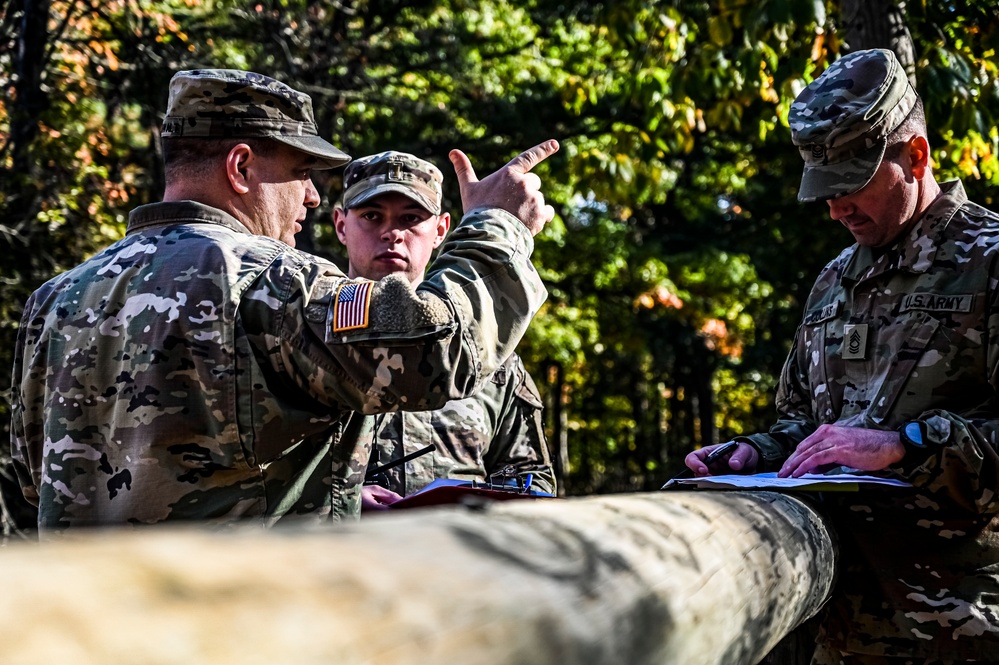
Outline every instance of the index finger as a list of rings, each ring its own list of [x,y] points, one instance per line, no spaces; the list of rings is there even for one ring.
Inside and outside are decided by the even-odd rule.
[[[698,449],[690,453],[684,458],[684,465],[696,475],[704,475],[710,472],[709,471],[702,461],[703,449]]]
[[[559,145],[557,141],[553,139],[537,145],[521,153],[506,165],[508,169],[522,174],[530,171],[541,162],[558,151]]]
[[[794,475],[806,462],[809,456],[807,452],[795,450],[784,463],[778,473],[778,477],[789,477]]]

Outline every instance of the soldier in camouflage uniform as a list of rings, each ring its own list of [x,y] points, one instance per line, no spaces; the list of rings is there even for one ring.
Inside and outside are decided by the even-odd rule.
[[[832,218],[847,226],[857,242],[825,267],[813,287],[776,395],[779,419],[769,432],[736,439],[743,445],[709,472],[775,470],[784,478],[840,465],[911,482],[912,489],[827,494],[825,504],[841,537],[843,567],[839,584],[822,620],[814,664],[998,662],[999,658],[999,453],[999,216],[969,201],[959,180],[938,185],[932,174],[922,105],[893,53],[873,49],[842,57],[798,96],[789,115],[793,139],[806,162],[798,199],[827,201]],[[710,447],[689,454],[686,464],[700,475],[710,471],[702,462]]]
[[[476,479],[482,481],[507,468],[519,473],[532,473],[534,489],[554,493],[554,479],[541,423],[541,398],[520,357],[513,353],[473,397],[452,401],[434,411],[392,413],[353,417],[367,420],[360,426],[363,446],[372,450],[369,465],[378,466],[433,445],[435,450],[384,472],[381,484],[364,487],[364,509],[379,509],[420,489],[436,478]],[[354,160],[344,172],[344,195],[333,211],[336,230],[348,253],[348,275],[353,278],[379,279],[392,274],[404,275],[414,285],[421,281],[433,250],[443,242],[450,225],[450,215],[442,210],[442,172],[434,165],[405,152],[385,152]]]
[[[171,81],[168,108],[162,130],[167,183],[163,203],[141,206],[131,214],[125,238],[38,289],[26,304],[17,344],[13,374],[12,453],[25,497],[37,506],[40,533],[82,525],[145,524],[184,518],[225,522],[253,516],[269,523],[293,514],[335,518],[357,513],[364,464],[343,432],[343,415],[350,410],[372,413],[402,409],[430,409],[477,391],[512,351],[546,293],[529,259],[535,234],[552,215],[528,169],[558,148],[553,140],[536,147],[479,182],[463,152],[452,151],[466,214],[420,286],[392,275],[376,282],[349,279],[334,265],[294,249],[294,234],[319,199],[310,171],[341,166],[350,158],[318,136],[310,97],[266,76],[234,70],[198,70],[178,73]]]

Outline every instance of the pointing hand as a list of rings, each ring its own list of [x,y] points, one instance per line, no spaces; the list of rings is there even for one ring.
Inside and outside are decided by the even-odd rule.
[[[555,216],[553,206],[547,205],[540,190],[541,182],[539,177],[530,171],[538,164],[559,150],[559,143],[554,140],[549,140],[523,152],[501,168],[480,181],[477,177],[468,157],[460,150],[452,150],[449,157],[454,167],[460,188],[463,210],[467,211],[482,207],[500,208],[509,212],[521,220],[534,236]]]

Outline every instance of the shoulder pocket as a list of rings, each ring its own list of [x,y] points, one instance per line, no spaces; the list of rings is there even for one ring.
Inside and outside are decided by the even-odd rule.
[[[390,339],[395,344],[409,342],[420,343],[428,339],[438,339],[452,334],[455,328],[454,317],[444,300],[430,293],[417,291],[401,275],[391,275],[377,282],[358,282],[344,281],[333,290],[326,310],[326,342],[333,344],[368,342],[375,344]]]

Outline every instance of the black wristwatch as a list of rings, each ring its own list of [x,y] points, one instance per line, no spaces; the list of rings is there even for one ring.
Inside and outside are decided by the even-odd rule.
[[[912,420],[904,423],[900,426],[898,430],[903,447],[907,456],[911,455],[925,458],[931,449],[931,443],[927,435],[927,431],[925,423],[919,420]]]

